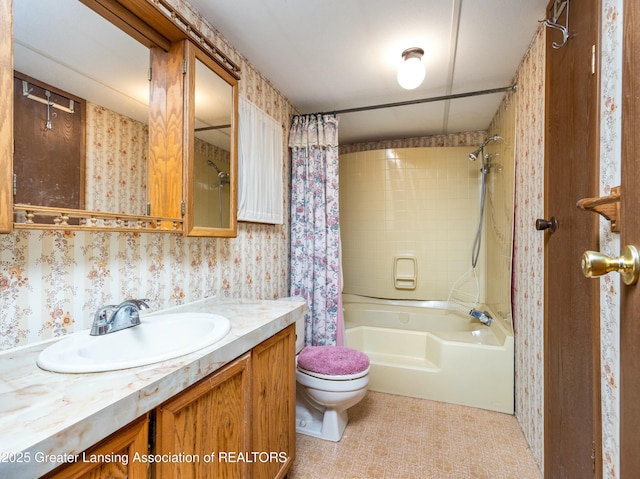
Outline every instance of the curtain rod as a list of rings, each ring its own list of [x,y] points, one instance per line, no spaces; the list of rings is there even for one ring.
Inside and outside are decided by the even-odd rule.
[[[396,107],[432,102],[454,99],[492,94],[518,90],[516,84],[510,86],[506,87],[462,93],[412,100],[383,104],[337,110],[331,112],[319,113],[320,114],[338,114],[351,113],[371,110]]]

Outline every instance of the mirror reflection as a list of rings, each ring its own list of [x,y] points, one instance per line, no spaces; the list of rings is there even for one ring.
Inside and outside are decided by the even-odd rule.
[[[195,87],[194,110],[195,120],[194,137],[194,223],[195,227],[216,228],[230,228],[231,186],[231,160],[232,88],[229,84],[198,59],[196,59],[195,72]]]
[[[14,81],[20,89],[14,96],[32,106],[32,127],[14,131],[16,142],[25,145],[13,156],[17,187],[16,203],[77,208],[100,211],[143,215],[146,209],[147,157],[148,153],[149,49],[76,0],[60,0],[44,2],[40,0],[21,0],[14,3],[14,68],[20,78]],[[59,188],[57,194],[47,193],[37,199],[29,193],[29,183],[40,189],[43,181],[54,171],[60,170],[68,159],[66,154],[48,152],[48,146],[53,140],[81,145],[80,164],[70,167],[80,170],[76,184]],[[77,106],[78,100],[85,101],[83,124],[84,133],[69,129],[67,117],[82,116],[82,109]],[[56,96],[55,102],[68,109],[70,100],[77,99],[73,113],[52,106],[48,93]],[[76,206],[70,205],[61,199],[66,193],[80,195]],[[34,80],[24,87],[24,77]],[[35,143],[40,145],[37,151],[30,150]],[[28,94],[39,99],[29,99]]]

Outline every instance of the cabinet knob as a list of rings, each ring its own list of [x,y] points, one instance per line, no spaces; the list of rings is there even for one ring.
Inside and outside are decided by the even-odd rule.
[[[558,226],[558,221],[553,215],[549,220],[543,219],[537,219],[535,223],[536,230],[541,231],[548,229],[552,235],[556,231]]]

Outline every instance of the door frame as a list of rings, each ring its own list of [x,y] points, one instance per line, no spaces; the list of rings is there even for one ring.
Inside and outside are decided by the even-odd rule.
[[[622,103],[622,125],[621,212],[620,222],[621,236],[621,245],[634,245],[640,248],[640,195],[636,192],[640,181],[640,170],[637,159],[640,145],[640,68],[637,61],[640,57],[640,2],[636,0],[625,0],[623,8],[623,70]],[[620,303],[620,474],[622,478],[638,477],[640,470],[640,454],[638,454],[638,444],[640,440],[640,342],[640,284],[630,286],[621,285]]]

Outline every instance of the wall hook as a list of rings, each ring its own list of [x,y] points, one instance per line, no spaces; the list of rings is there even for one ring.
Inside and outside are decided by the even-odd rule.
[[[543,24],[548,27],[562,31],[563,39],[562,43],[553,42],[551,46],[555,49],[562,48],[568,40],[569,36],[569,0],[555,0],[553,9],[554,9],[553,19],[546,19],[538,22]],[[557,22],[562,13],[566,8],[565,21],[565,25],[558,24]]]

